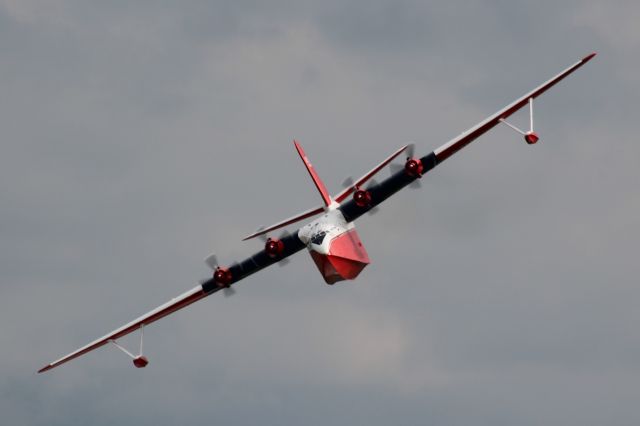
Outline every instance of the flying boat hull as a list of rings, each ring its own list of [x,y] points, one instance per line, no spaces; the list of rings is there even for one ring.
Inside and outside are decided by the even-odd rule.
[[[333,284],[339,281],[355,279],[359,274],[370,262],[368,255],[355,229],[351,229],[331,239],[328,244],[328,253],[324,253],[311,249],[310,252],[312,258],[327,284]]]

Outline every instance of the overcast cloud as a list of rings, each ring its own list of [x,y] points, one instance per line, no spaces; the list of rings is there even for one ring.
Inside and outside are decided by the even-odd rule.
[[[0,0],[0,349],[0,412],[6,425],[171,425],[175,424],[274,425],[501,425],[639,425],[640,329],[638,243],[640,236],[638,105],[640,90],[640,4],[636,1],[358,1],[115,2]],[[144,337],[150,367],[137,371],[120,352],[106,347],[43,375],[34,373],[41,366],[183,292],[209,273],[201,260],[213,250],[228,263],[256,252],[260,243],[239,241],[247,232],[318,204],[319,198],[290,142],[298,137],[332,192],[347,175],[359,175],[407,141],[415,141],[422,156],[593,50],[600,55],[536,102],[536,125],[542,141],[531,148],[507,128],[497,128],[424,177],[421,191],[403,191],[389,200],[376,216],[362,218],[357,226],[373,262],[356,281],[326,286],[306,252],[298,253],[286,268],[271,268],[240,283],[235,298],[212,297],[149,327]]]

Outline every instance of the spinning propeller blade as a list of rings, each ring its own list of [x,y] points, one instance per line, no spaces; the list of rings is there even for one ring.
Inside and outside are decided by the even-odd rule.
[[[217,257],[215,253],[213,253],[211,254],[205,258],[205,262],[211,269],[215,271],[215,270],[219,265]]]
[[[391,163],[390,166],[390,170],[393,175],[397,173],[405,170],[405,164]],[[409,143],[405,151],[407,155],[406,159],[408,160],[414,158],[415,150],[415,143]],[[409,188],[414,189],[418,189],[422,186],[420,180],[417,179],[409,184]]]
[[[406,149],[405,151],[407,155],[408,158],[413,158],[414,156],[415,148],[415,144],[413,143],[409,143],[411,144],[408,144]]]
[[[219,264],[216,254],[212,253],[205,259],[205,263],[209,266],[214,273],[220,265]],[[237,292],[230,287],[224,287],[222,290],[225,297],[229,297],[235,294]],[[229,268],[234,268],[238,266],[237,261]],[[208,280],[201,280],[199,284],[203,284]]]
[[[404,170],[404,164],[392,163],[389,166],[390,170],[392,174],[395,174]]]
[[[259,239],[264,243],[266,243],[268,239],[267,235],[266,233],[262,233],[266,228],[266,226],[262,225],[256,231],[256,233],[260,233],[258,236]]]
[[[345,178],[341,185],[344,188],[348,188],[353,187],[353,186],[355,182],[353,177],[351,176],[347,176],[349,177]]]

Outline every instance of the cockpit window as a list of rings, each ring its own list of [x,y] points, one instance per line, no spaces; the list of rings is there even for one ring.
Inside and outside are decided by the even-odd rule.
[[[311,238],[311,243],[318,245],[321,245],[326,235],[326,232],[322,231],[313,235]]]

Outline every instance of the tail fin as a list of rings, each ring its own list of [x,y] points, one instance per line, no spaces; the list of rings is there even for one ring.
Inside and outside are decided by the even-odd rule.
[[[262,228],[242,239],[247,240],[267,233],[305,219],[316,215],[326,210],[333,202],[324,184],[319,177],[307,157],[304,151],[298,142],[294,140],[294,144],[298,153],[300,156],[323,200],[324,206],[314,208],[277,223],[267,228]]]
[[[293,142],[313,181],[324,201],[326,207],[331,206],[332,200],[324,184],[319,177],[316,172],[299,143],[295,139]]]

